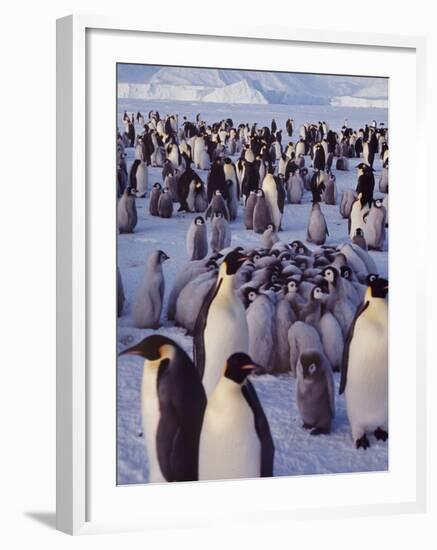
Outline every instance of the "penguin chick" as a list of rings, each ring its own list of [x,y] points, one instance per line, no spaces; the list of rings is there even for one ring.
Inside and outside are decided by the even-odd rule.
[[[362,228],[358,227],[357,227],[355,231],[355,234],[352,239],[352,242],[361,248],[367,251],[367,245]]]
[[[279,238],[277,234],[275,225],[273,223],[269,223],[267,227],[262,236],[261,243],[262,247],[267,249],[271,249],[274,244],[279,241]]]
[[[212,252],[217,252],[231,245],[231,230],[229,224],[221,212],[217,211],[213,213],[212,221],[211,240],[210,242]]]
[[[152,328],[157,329],[160,325],[160,318],[162,310],[165,282],[162,267],[162,263],[169,258],[163,251],[157,250],[150,255],[147,264],[144,276],[137,292],[133,307],[133,314],[134,326],[137,328]]]
[[[171,195],[168,190],[169,189],[164,189],[163,193],[160,196],[158,202],[158,215],[162,218],[171,218],[173,211],[173,201]]]
[[[331,430],[331,424],[332,420],[335,415],[335,406],[332,374],[327,361],[323,354],[319,350],[310,348],[301,353],[297,367],[297,404],[303,423],[303,428],[311,430],[310,435],[329,434]]]
[[[251,191],[246,201],[245,206],[243,213],[243,217],[244,225],[247,230],[253,230],[253,214],[254,210],[257,200],[257,196],[255,191]]]
[[[319,245],[324,244],[326,240],[326,236],[329,234],[325,218],[321,210],[319,202],[313,202],[310,214],[307,229],[307,240],[314,243]]]
[[[205,221],[202,216],[197,216],[190,225],[187,234],[186,241],[187,255],[190,260],[201,260],[207,255],[208,251],[207,231]]]
[[[132,233],[137,223],[137,213],[134,194],[133,196],[131,190],[132,188],[128,187],[124,190],[123,194],[119,200],[117,207],[118,223],[119,233]]]
[[[275,305],[267,294],[259,292],[256,288],[252,288],[249,293],[250,304],[246,311],[246,315],[249,333],[249,354],[261,367],[263,373],[270,373],[273,369],[274,343],[276,338],[275,333]]]

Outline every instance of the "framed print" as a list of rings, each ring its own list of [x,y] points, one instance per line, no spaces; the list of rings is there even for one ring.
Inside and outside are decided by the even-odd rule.
[[[412,149],[410,136],[422,130],[423,39],[408,37],[362,36],[275,29],[241,29],[226,36],[199,34],[91,17],[73,16],[58,21],[57,181],[58,185],[57,528],[73,534],[112,530],[214,525],[225,521],[418,511],[425,508],[424,314],[416,272],[403,269],[403,250],[413,249],[420,264],[423,245],[418,237],[425,220],[417,216],[411,186],[424,187],[423,162],[415,162],[415,173],[404,169],[404,159],[424,152]]]

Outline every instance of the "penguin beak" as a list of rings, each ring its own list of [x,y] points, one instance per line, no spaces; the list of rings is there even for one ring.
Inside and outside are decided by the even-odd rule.
[[[146,359],[150,359],[149,355],[141,344],[143,343],[141,341],[140,343],[133,346],[129,348],[124,350],[118,354],[118,356],[127,355],[135,355],[140,356]]]
[[[250,364],[245,365],[241,367],[243,369],[241,370],[249,371],[253,371],[257,369],[257,368],[261,368],[260,365],[254,363],[250,363]]]

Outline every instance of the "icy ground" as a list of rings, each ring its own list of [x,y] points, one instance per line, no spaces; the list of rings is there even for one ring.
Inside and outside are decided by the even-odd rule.
[[[388,445],[370,436],[371,447],[366,451],[354,449],[346,413],[344,396],[336,395],[336,416],[331,434],[314,437],[302,428],[295,397],[295,379],[288,375],[251,377],[267,416],[275,445],[274,472],[275,476],[388,470]],[[118,261],[126,297],[122,316],[118,320],[118,351],[122,350],[155,331],[134,328],[132,318],[132,302],[144,271],[147,258],[152,251],[160,247],[171,257],[163,266],[166,281],[163,326],[157,331],[174,339],[192,356],[192,338],[185,335],[185,330],[175,326],[165,318],[166,302],[178,269],[186,262],[185,237],[188,226],[197,214],[177,213],[177,204],[171,220],[149,216],[147,199],[137,199],[138,223],[133,234],[118,235]],[[161,114],[177,113],[188,116],[191,121],[198,111],[207,123],[231,116],[235,124],[258,121],[259,126],[269,125],[273,116],[281,128],[289,116],[294,118],[296,128],[291,141],[296,141],[300,123],[327,120],[332,129],[338,130],[346,117],[350,126],[357,128],[374,119],[387,124],[387,111],[383,109],[370,109],[317,106],[249,105],[192,104],[188,103],[155,103],[148,105],[136,100],[120,100],[117,122],[123,132],[122,116],[124,109],[133,112],[158,109]],[[118,361],[117,384],[118,484],[139,484],[148,482],[147,458],[141,433],[140,394],[143,359],[123,355]],[[302,205],[285,205],[283,223],[284,231],[279,234],[282,241],[289,242],[297,238],[305,242],[307,222],[311,204],[311,194],[305,193]],[[328,206],[322,203],[322,209],[327,221],[329,233],[327,245],[347,241],[347,221],[341,218],[338,206]],[[260,236],[244,229],[241,208],[237,220],[231,224],[233,246],[259,247]],[[350,172],[335,171],[339,201],[342,189],[356,186],[356,159],[349,159]],[[381,274],[387,276],[388,262],[386,245],[384,252],[371,252]],[[149,190],[155,181],[162,182],[161,168],[149,168]],[[378,158],[374,165],[377,190],[381,165]],[[128,169],[134,158],[134,149],[127,149]],[[206,182],[207,172],[198,170],[199,175]],[[335,384],[338,389],[339,375],[335,373]],[[283,130],[283,145],[289,141]],[[306,166],[310,166],[310,158],[306,157]]]

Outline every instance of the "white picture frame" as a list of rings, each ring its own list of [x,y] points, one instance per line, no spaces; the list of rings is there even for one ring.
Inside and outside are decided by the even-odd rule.
[[[102,215],[95,212],[89,198],[92,169],[89,164],[90,144],[87,140],[87,116],[90,108],[89,69],[89,49],[98,47],[97,43],[88,39],[91,31],[109,32],[111,41],[120,40],[120,52],[124,52],[120,37],[129,35],[132,40],[150,36],[157,40],[175,39],[197,40],[218,39],[236,49],[249,46],[282,47],[312,44],[315,48],[372,49],[382,54],[390,52],[414,58],[414,71],[407,62],[405,70],[414,87],[416,102],[407,106],[414,115],[414,125],[418,136],[424,124],[425,39],[417,37],[311,31],[302,29],[234,27],[223,36],[217,29],[203,27],[202,36],[196,34],[195,28],[181,30],[174,24],[148,23],[146,29],[139,21],[90,16],[74,15],[58,20],[57,26],[57,410],[57,529],[72,534],[132,529],[145,529],[186,525],[203,526],[213,524],[213,520],[248,521],[296,518],[417,512],[425,510],[426,492],[425,434],[426,429],[425,376],[425,289],[414,279],[414,294],[405,306],[412,313],[414,342],[408,345],[399,330],[405,357],[414,357],[415,375],[412,379],[415,435],[409,470],[411,483],[404,499],[391,494],[374,502],[354,500],[354,504],[336,503],[331,507],[320,496],[320,506],[309,506],[305,503],[279,501],[277,506],[267,506],[255,498],[255,489],[271,496],[279,493],[289,478],[258,481],[227,482],[192,484],[147,487],[148,493],[141,501],[141,506],[150,499],[150,513],[141,512],[121,518],[107,510],[93,517],[90,513],[90,490],[94,468],[90,431],[90,412],[95,396],[95,384],[90,384],[92,377],[93,340],[97,335],[90,336],[90,305],[93,298],[90,294],[90,237],[93,220]],[[232,498],[241,503],[250,503],[251,508],[240,515],[231,508],[212,519],[202,515],[192,500],[192,509],[178,515],[176,508],[169,508],[165,514],[162,499],[206,499],[212,491],[219,502],[229,498],[232,483]],[[396,129],[402,126],[393,124],[391,152],[394,174],[402,156],[396,154]],[[397,235],[391,231],[390,271],[394,272],[396,257],[402,246],[396,246]],[[313,476],[311,491],[318,484],[326,484],[326,491],[335,481],[335,476]],[[400,199],[390,207],[394,209],[393,220],[405,213],[408,203]],[[416,165],[416,186],[425,185],[424,162],[418,161]],[[414,210],[410,211],[416,232],[427,223]],[[127,489],[119,488],[119,494],[125,505],[129,500]],[[295,489],[310,482],[301,478],[293,481]],[[348,474],[348,485],[360,475]],[[370,476],[359,481],[370,485]],[[418,244],[419,264],[423,252]],[[133,61],[120,55],[123,62]],[[415,154],[422,157],[423,152],[418,149]],[[402,281],[399,277],[398,287],[401,292]],[[115,422],[115,417],[109,417],[108,422]],[[406,179],[399,173],[400,183]],[[190,64],[197,65],[191,56]]]

